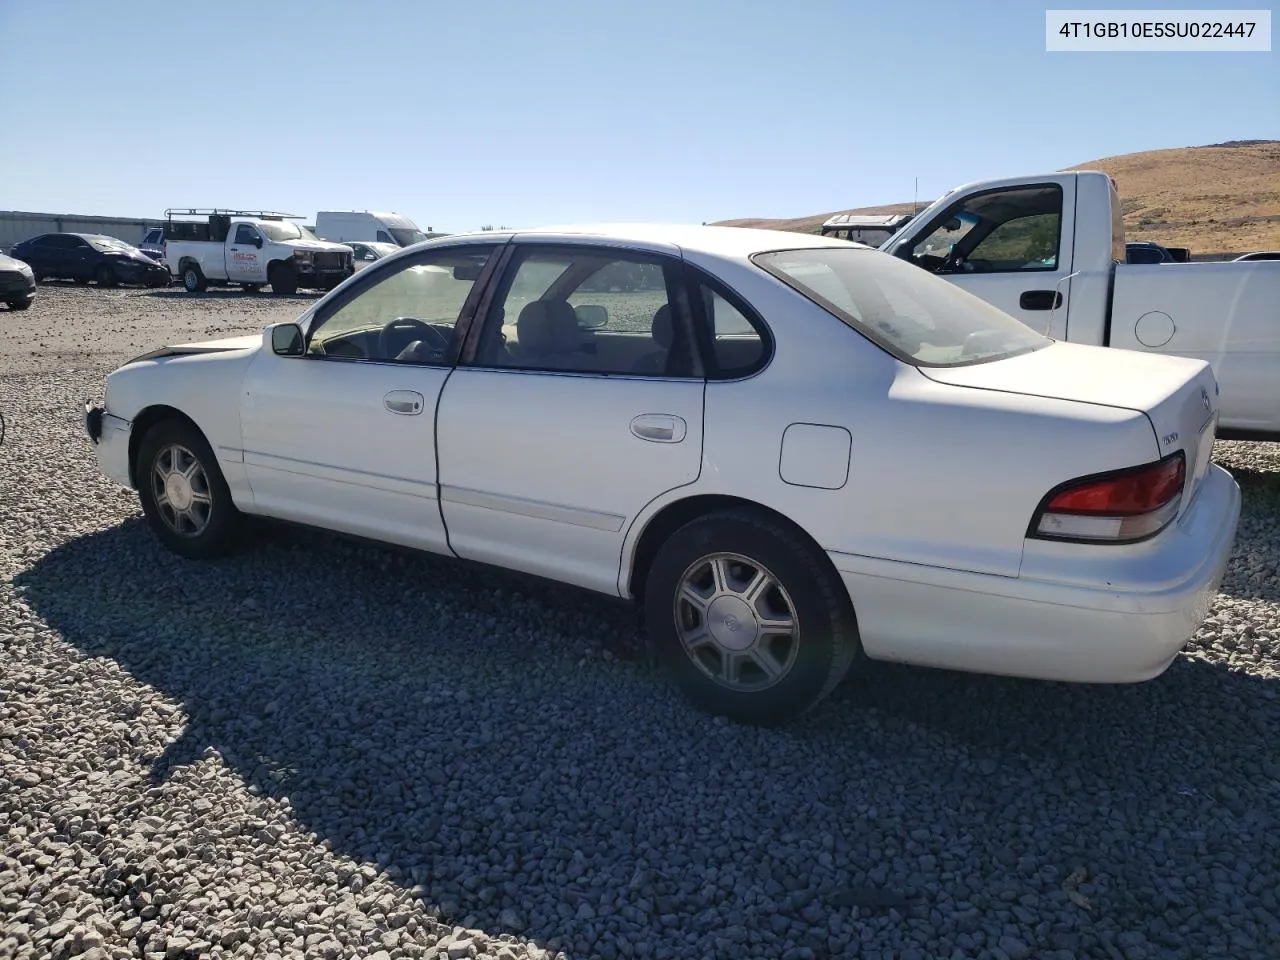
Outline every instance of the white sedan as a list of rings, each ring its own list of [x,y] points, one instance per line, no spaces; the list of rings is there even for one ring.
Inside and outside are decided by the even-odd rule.
[[[244,514],[272,517],[522,571],[643,603],[650,643],[686,695],[702,709],[751,723],[780,723],[813,707],[862,657],[953,669],[1077,682],[1139,682],[1164,672],[1208,612],[1232,549],[1241,502],[1237,483],[1210,459],[1217,415],[1217,383],[1204,361],[1055,342],[962,290],[896,258],[842,240],[736,228],[639,226],[473,234],[420,243],[369,265],[301,315],[255,336],[167,347],[127,363],[107,376],[104,405],[86,404],[86,426],[105,474],[138,491],[145,516],[162,544],[188,558],[210,557],[234,545]]]

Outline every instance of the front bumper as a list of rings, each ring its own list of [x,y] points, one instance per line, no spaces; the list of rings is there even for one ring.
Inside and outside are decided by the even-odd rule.
[[[35,295],[36,287],[34,275],[28,276],[24,274],[8,273],[0,276],[0,300],[21,299],[29,299]]]
[[[101,472],[124,487],[132,487],[129,465],[130,422],[106,412],[102,406],[85,401],[83,419],[86,433],[94,445],[94,452]]]
[[[1038,577],[1001,577],[832,553],[832,559],[849,590],[867,657],[939,668],[1066,682],[1123,683],[1146,681],[1164,672],[1202,623],[1215,599],[1233,549],[1241,504],[1240,488],[1228,472],[1212,464],[1188,510],[1172,529],[1133,549],[1131,563],[1123,567],[1101,563],[1092,583],[1081,582],[1078,563],[1062,567],[1069,575],[1049,580],[1047,564],[1040,564]],[[1124,551],[1128,547],[1093,548]]]

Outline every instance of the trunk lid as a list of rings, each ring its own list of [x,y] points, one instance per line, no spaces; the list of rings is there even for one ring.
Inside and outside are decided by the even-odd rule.
[[[1134,466],[1182,450],[1186,459],[1186,483],[1179,513],[1185,512],[1209,466],[1218,417],[1218,385],[1209,364],[1201,360],[1128,350],[1056,342],[1047,347],[1008,359],[951,368],[921,367],[919,372],[936,381],[960,386],[1066,400],[1132,410],[1145,414],[1153,426],[1157,456],[1136,458]]]

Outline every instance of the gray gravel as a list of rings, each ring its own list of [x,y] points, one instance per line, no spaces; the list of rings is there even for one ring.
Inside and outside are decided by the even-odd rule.
[[[270,531],[245,554],[213,564],[187,564],[163,552],[143,527],[135,498],[99,477],[80,431],[78,408],[119,360],[169,340],[247,332],[295,315],[304,300],[46,287],[28,314],[0,313],[0,410],[8,420],[0,476],[0,957],[332,957],[815,958],[1259,958],[1280,956],[1280,447],[1221,443],[1215,455],[1241,479],[1246,503],[1237,552],[1211,619],[1167,675],[1137,687],[1073,687],[875,665],[852,679],[805,722],[780,732],[738,728],[696,715],[636,655],[639,637],[633,612],[602,598],[478,568],[295,532]]]

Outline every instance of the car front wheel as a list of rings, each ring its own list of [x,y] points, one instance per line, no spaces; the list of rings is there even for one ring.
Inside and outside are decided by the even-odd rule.
[[[660,547],[648,575],[645,590],[645,618],[656,655],[689,700],[701,710],[748,724],[768,726],[789,722],[814,707],[836,687],[860,652],[856,618],[846,590],[824,553],[804,535],[766,514],[732,509],[701,517],[680,528]]]
[[[236,544],[242,521],[211,448],[199,431],[189,423],[178,419],[167,419],[148,429],[139,446],[135,475],[143,512],[155,535],[171,551],[188,558],[207,558],[225,553]]]

